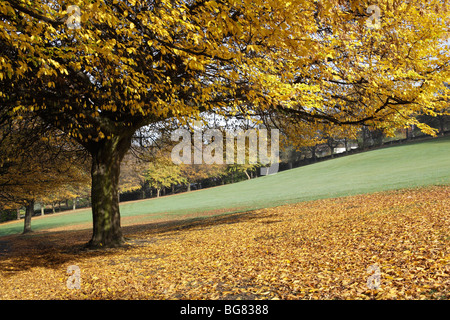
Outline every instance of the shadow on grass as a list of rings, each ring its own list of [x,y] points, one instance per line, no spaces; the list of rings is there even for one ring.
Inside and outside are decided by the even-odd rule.
[[[85,247],[91,236],[91,229],[68,231],[59,231],[47,232],[41,231],[24,234],[3,237],[0,241],[0,272],[6,276],[15,272],[19,272],[38,267],[57,269],[73,260],[87,260],[92,257],[100,256],[113,258],[114,254],[157,241],[151,239],[151,235],[170,234],[192,229],[203,229],[222,224],[232,224],[259,218],[266,215],[262,212],[256,216],[252,210],[246,212],[216,215],[209,217],[198,217],[172,221],[148,223],[121,227],[126,241],[124,246],[117,248],[110,248],[90,250]]]

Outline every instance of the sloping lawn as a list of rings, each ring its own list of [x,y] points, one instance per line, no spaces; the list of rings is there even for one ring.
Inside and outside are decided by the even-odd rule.
[[[450,136],[422,142],[413,143],[366,152],[314,164],[243,182],[165,197],[122,204],[121,209],[123,225],[140,222],[177,219],[189,216],[203,216],[245,211],[310,200],[344,196],[433,185],[450,185]],[[32,227],[34,231],[76,225],[80,228],[91,228],[91,210],[87,209],[32,219]],[[23,226],[23,221],[0,224],[0,236],[21,233]]]

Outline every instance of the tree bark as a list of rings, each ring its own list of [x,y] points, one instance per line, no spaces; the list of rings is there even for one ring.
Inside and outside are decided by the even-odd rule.
[[[34,200],[33,200],[29,202],[29,203],[26,207],[26,209],[24,221],[24,227],[23,234],[25,234],[31,232],[32,232],[31,225],[31,219],[34,212]]]
[[[439,124],[439,134],[442,136],[444,136],[445,128],[445,120],[443,116],[438,116]]]
[[[317,160],[316,152],[317,146],[313,146],[312,148],[311,146],[311,158],[313,163],[315,163]]]
[[[119,199],[119,194],[118,189],[120,170],[120,164],[131,143],[131,136],[127,139],[118,137],[114,137],[108,140],[102,140],[89,150],[92,156],[92,167],[91,171],[92,181],[91,197],[93,221],[93,235],[87,246],[94,248],[105,247],[118,247],[124,243],[120,222]]]

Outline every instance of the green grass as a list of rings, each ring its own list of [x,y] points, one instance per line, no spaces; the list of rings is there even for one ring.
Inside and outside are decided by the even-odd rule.
[[[175,218],[187,214],[207,212],[213,210],[222,209],[221,213],[229,213],[317,199],[343,196],[433,185],[450,185],[450,136],[431,140],[375,150],[326,161],[243,182],[155,199],[130,203],[123,203],[120,208],[122,218],[135,216],[147,220],[163,218]],[[32,221],[33,231],[73,224],[78,224],[92,221],[91,210],[81,210],[68,214],[53,215]],[[23,222],[0,225],[0,236],[22,232]]]

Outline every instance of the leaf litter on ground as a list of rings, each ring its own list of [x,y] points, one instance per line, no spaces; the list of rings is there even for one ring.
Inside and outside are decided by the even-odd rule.
[[[83,245],[89,238],[91,230],[78,230],[49,233],[42,232],[29,236],[15,236],[3,237],[10,249],[0,257],[0,299],[450,299],[450,186],[437,186],[426,188],[403,190],[312,201],[216,217],[136,226],[124,229],[128,242],[123,248],[96,250],[84,250]],[[72,265],[79,266],[80,289],[69,289],[67,268]]]

